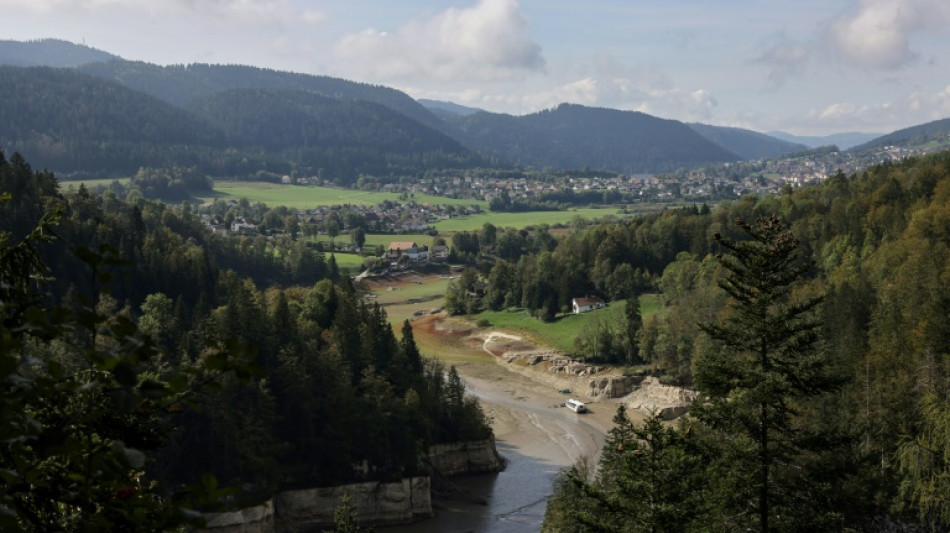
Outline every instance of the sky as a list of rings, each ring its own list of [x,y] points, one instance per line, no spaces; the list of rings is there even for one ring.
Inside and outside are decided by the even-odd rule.
[[[24,40],[55,38],[80,43],[130,59],[162,64],[215,63],[240,64],[336,77],[397,88],[416,98],[443,100],[496,112],[519,115],[549,109],[563,102],[644,112],[664,118],[765,131],[778,130],[800,135],[821,135],[854,131],[882,133],[950,116],[950,0],[251,0],[0,0],[0,39]]]

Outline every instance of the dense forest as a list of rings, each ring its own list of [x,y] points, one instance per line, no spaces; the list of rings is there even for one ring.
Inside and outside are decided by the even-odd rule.
[[[81,188],[63,195],[52,173],[34,171],[21,156],[0,157],[0,343],[0,409],[2,413],[0,528],[6,531],[153,531],[194,519],[197,511],[225,502],[244,504],[265,498],[280,488],[320,486],[365,479],[390,480],[419,472],[421,458],[431,444],[489,437],[491,432],[477,402],[467,397],[457,372],[421,358],[407,322],[398,341],[381,307],[365,303],[350,280],[341,279],[324,257],[289,240],[219,239],[207,233],[187,206],[172,208],[142,199],[130,204],[111,195],[93,196]]]
[[[549,508],[549,531],[814,531],[945,530],[950,523],[950,488],[948,484],[950,367],[950,152],[899,163],[882,165],[853,176],[836,175],[820,185],[762,198],[751,196],[710,209],[688,208],[587,227],[579,223],[570,234],[540,249],[526,242],[469,273],[469,282],[487,281],[483,297],[454,309],[459,313],[484,308],[525,307],[546,320],[556,320],[574,295],[596,294],[615,301],[658,289],[666,309],[637,323],[635,350],[630,345],[631,332],[619,326],[589,328],[588,335],[614,335],[605,345],[619,347],[612,361],[652,372],[666,381],[699,388],[704,398],[681,426],[669,426],[652,419],[640,427],[620,412],[595,477],[593,465],[579,465],[563,478]],[[603,349],[586,355],[605,360]],[[640,315],[629,312],[627,322],[636,323]],[[508,231],[496,230],[495,242]],[[579,339],[581,348],[593,339]],[[464,288],[456,294],[472,297]]]
[[[0,112],[0,118],[6,126],[0,134],[0,148],[8,153],[19,152],[46,168],[74,176],[130,176],[140,168],[193,168],[204,177],[257,178],[263,172],[269,176],[314,177],[341,185],[353,185],[362,173],[392,180],[404,176],[419,177],[430,168],[462,168],[484,166],[486,160],[442,133],[383,105],[367,101],[334,98],[311,92],[283,89],[234,89],[193,101],[189,107],[180,107],[122,85],[70,69],[30,68],[0,66],[0,88],[8,101]]]
[[[604,169],[630,173],[671,171],[681,167],[691,167],[710,162],[736,161],[741,158],[702,136],[685,124],[636,112],[591,108],[578,105],[562,104],[557,108],[519,117],[482,112],[459,118],[456,124],[461,131],[463,141],[501,159],[512,161],[524,166],[566,168],[587,168]]]

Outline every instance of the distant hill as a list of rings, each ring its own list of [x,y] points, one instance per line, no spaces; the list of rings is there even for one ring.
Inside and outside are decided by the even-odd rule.
[[[302,166],[323,170],[328,175],[344,175],[354,180],[359,173],[384,174],[397,170],[411,172],[425,158],[435,161],[442,157],[447,167],[462,161],[473,161],[474,155],[454,139],[432,128],[412,120],[380,104],[361,101],[342,101],[303,91],[264,89],[235,89],[191,102],[186,108],[226,132],[229,145],[245,149],[264,150],[273,157],[295,161]]]
[[[0,90],[4,104],[0,106],[0,149],[7,153],[20,152],[36,165],[60,172],[83,172],[111,174],[133,172],[141,166],[172,166],[194,164],[194,154],[203,149],[223,148],[224,137],[218,129],[185,111],[159,99],[133,91],[116,83],[103,80],[68,69],[0,66]]]
[[[823,136],[799,136],[779,131],[768,131],[767,135],[783,140],[795,143],[799,143],[811,148],[834,145],[843,150],[868,142],[882,135],[878,133],[847,132]]]
[[[445,123],[426,108],[401,91],[386,87],[354,82],[333,77],[293,73],[239,65],[215,65],[199,64],[162,66],[144,62],[128,61],[115,55],[65,41],[47,39],[27,42],[0,41],[0,64],[19,66],[41,66],[77,68],[83,72],[115,82],[179,106],[213,94],[239,88],[288,89],[313,92],[341,100],[374,102],[386,106],[430,127],[443,128]]]
[[[160,99],[72,69],[0,66],[0,94],[4,94],[4,105],[0,106],[0,149],[7,153],[20,152],[36,165],[61,173],[106,176],[129,175],[141,167],[195,167],[205,175],[238,177],[254,175],[263,169],[271,173],[289,173],[292,168],[304,175],[321,175],[342,184],[353,183],[360,173],[418,175],[431,166],[446,167],[482,166],[483,160],[444,134],[377,103],[342,101],[302,91],[251,89],[229,90],[194,102],[187,108],[180,108]]]
[[[5,40],[0,40],[0,65],[25,66],[75,67],[88,63],[119,59],[117,56],[89,47],[55,39],[44,39],[25,42]]]
[[[923,145],[934,141],[945,143],[950,141],[950,118],[947,118],[899,130],[876,138],[868,142],[854,147],[850,149],[855,152],[879,148],[886,146],[901,146],[910,147]]]
[[[450,102],[425,99],[418,99],[417,101],[422,105],[431,111],[436,112],[444,112],[459,116],[468,116],[479,112],[483,112],[486,110],[461,105]]]
[[[739,128],[714,126],[696,123],[689,123],[690,127],[701,135],[729,151],[737,154],[746,160],[769,159],[776,159],[786,153],[804,150],[809,147],[803,144],[787,141],[754,131]]]
[[[586,107],[572,104],[563,104],[557,108],[519,117],[484,112],[466,116],[457,123],[464,141],[468,146],[520,164],[538,167],[551,166],[563,169],[591,168],[624,172],[661,172],[713,162],[735,161],[741,158],[700,135],[688,126],[678,121],[661,119],[638,112]]]
[[[115,60],[107,62],[90,64],[80,67],[81,71],[103,78],[113,80],[134,89],[157,97],[177,105],[183,106],[195,100],[233,89],[276,89],[306,91],[341,100],[374,102],[385,106],[419,122],[437,128],[443,127],[442,121],[420,104],[404,93],[393,88],[354,82],[332,77],[293,73],[238,65],[216,65],[200,64],[161,66],[148,63]]]

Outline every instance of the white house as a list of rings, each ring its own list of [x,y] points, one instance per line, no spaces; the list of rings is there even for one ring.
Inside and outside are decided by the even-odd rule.
[[[597,297],[589,297],[585,298],[572,298],[572,305],[573,313],[576,314],[587,312],[595,309],[599,309],[605,307],[605,302]]]
[[[414,242],[391,242],[386,254],[387,259],[393,260],[397,260],[400,255],[407,255],[411,261],[428,261],[428,250],[419,246]]]

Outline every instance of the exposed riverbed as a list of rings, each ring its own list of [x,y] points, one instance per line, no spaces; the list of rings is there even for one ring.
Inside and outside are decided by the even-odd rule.
[[[388,533],[536,532],[540,530],[546,506],[547,497],[551,494],[554,480],[560,471],[585,456],[596,462],[616,407],[614,403],[589,404],[590,414],[575,414],[562,406],[567,396],[496,365],[487,353],[483,362],[461,364],[456,366],[470,393],[479,398],[486,414],[490,417],[500,453],[508,462],[506,470],[496,474],[456,478],[452,481],[473,499],[456,496],[449,498],[439,497],[434,500],[435,518],[414,524],[383,529]],[[473,503],[482,498],[488,505]]]

